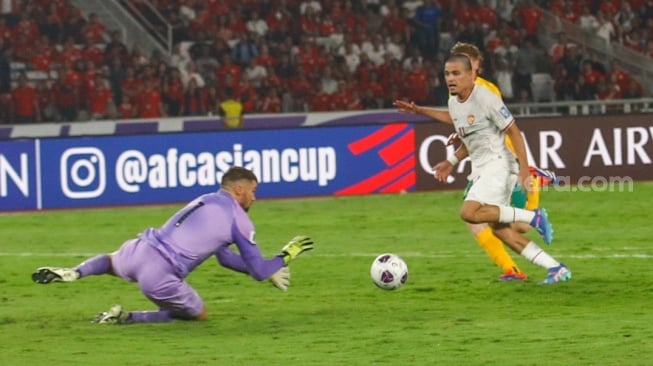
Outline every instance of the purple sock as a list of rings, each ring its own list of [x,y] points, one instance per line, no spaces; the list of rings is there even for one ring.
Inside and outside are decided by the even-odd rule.
[[[156,311],[133,311],[129,313],[129,322],[134,323],[144,323],[167,322],[172,321],[174,318],[170,310],[160,310]]]
[[[107,254],[102,254],[86,260],[76,267],[76,270],[80,273],[80,278],[91,275],[99,275],[109,273],[111,269],[111,257]]]

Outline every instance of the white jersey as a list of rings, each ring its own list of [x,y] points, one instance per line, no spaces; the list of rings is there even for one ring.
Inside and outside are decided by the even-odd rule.
[[[472,164],[472,174],[478,169],[489,163],[498,159],[505,159],[513,173],[518,173],[518,168],[515,157],[506,146],[504,130],[514,122],[514,118],[501,99],[495,94],[486,88],[475,85],[469,97],[463,102],[458,102],[457,96],[451,95],[448,102],[449,112],[452,118],[454,127],[458,135],[467,148]]]

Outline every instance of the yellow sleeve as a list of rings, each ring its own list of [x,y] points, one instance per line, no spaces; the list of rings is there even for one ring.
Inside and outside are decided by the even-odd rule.
[[[506,145],[513,154],[515,154],[515,151],[511,140],[510,137],[506,135],[505,139],[505,143]]]
[[[502,98],[502,95],[500,90],[497,85],[479,76],[477,76],[475,80],[475,84],[484,87],[493,93],[501,98]]]

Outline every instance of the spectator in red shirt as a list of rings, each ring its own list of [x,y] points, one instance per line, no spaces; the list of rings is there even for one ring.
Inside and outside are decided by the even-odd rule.
[[[216,69],[216,79],[219,84],[225,85],[226,74],[230,74],[232,76],[232,80],[240,80],[242,71],[242,67],[234,62],[232,57],[228,54],[224,54],[222,57],[222,61],[221,66]],[[231,84],[227,86],[232,86]]]
[[[255,62],[259,65],[261,65],[265,67],[274,66],[276,65],[276,57],[270,54],[270,49],[268,44],[263,43],[260,48],[260,52],[258,56],[254,58]]]
[[[304,35],[315,37],[319,36],[320,29],[319,26],[318,14],[313,7],[307,7],[305,13],[300,17],[301,33]]]
[[[169,116],[178,116],[182,115],[182,109],[184,101],[184,87],[179,70],[175,68],[171,68],[165,77],[163,84],[163,95],[164,101],[167,107]]]
[[[50,40],[49,37],[44,35],[35,43],[38,51],[34,53],[30,61],[30,63],[35,70],[44,71],[49,71],[53,65],[56,64],[56,60],[58,57],[58,52],[54,46],[50,44]]]
[[[246,34],[247,30],[245,22],[240,18],[240,14],[238,12],[232,11],[227,14],[228,18],[228,28],[235,34]]]
[[[367,82],[361,82],[361,90],[369,90],[372,94],[372,98],[381,98],[383,95],[384,89],[378,79],[378,73],[375,71],[371,71],[369,74],[369,78]]]
[[[307,38],[303,38],[300,42],[299,51],[296,57],[297,63],[303,70],[307,75],[311,74],[315,71],[319,69],[316,65],[320,63],[318,50],[313,41]]]
[[[64,121],[73,121],[77,120],[79,111],[78,107],[79,95],[79,88],[74,84],[67,82],[64,70],[59,70],[57,73],[57,78],[52,85],[52,89],[56,106],[59,113],[59,118]]]
[[[519,10],[519,14],[523,23],[523,26],[525,30],[527,35],[532,36],[536,36],[537,34],[540,19],[542,18],[543,14],[539,7],[535,4],[533,0],[527,0],[524,7]]]
[[[142,91],[142,83],[136,76],[136,72],[133,66],[128,66],[125,70],[125,74],[120,83],[121,94],[129,97],[132,101],[136,100]]]
[[[16,25],[13,30],[14,35],[21,35],[25,37],[28,42],[33,42],[40,38],[41,33],[37,24],[32,18],[28,9],[26,9],[20,13],[20,20]]]
[[[28,63],[30,62],[32,58],[36,53],[34,46],[34,41],[29,39],[26,35],[22,34],[17,34],[16,36],[9,45],[11,45],[13,58],[12,61]]]
[[[229,13],[230,7],[226,2],[225,0],[207,0],[206,3],[207,3],[209,12],[212,14],[220,15]]]
[[[82,51],[75,45],[75,40],[72,36],[68,36],[64,42],[62,51],[59,54],[59,63],[63,64],[67,62],[73,65],[80,59],[83,57]]]
[[[111,118],[115,117],[115,106],[113,100],[113,95],[108,86],[108,81],[99,73],[95,75],[93,88],[90,89],[88,93],[88,107],[92,120],[99,120]]]
[[[599,100],[610,100],[621,99],[622,93],[621,89],[618,84],[614,83],[610,83],[607,79],[602,79],[597,82],[597,89],[598,91],[597,96]]]
[[[282,110],[282,104],[281,100],[278,95],[277,88],[269,88],[266,93],[266,96],[258,103],[257,108],[258,112],[263,113],[280,113]]]
[[[346,105],[345,110],[351,111],[362,110],[366,109],[362,102],[359,91],[355,89],[351,91],[351,98],[348,104]]]
[[[271,66],[267,67],[267,76],[263,79],[262,84],[262,88],[266,89],[271,88],[285,88],[288,86],[281,82],[281,80],[276,73],[275,69]]]
[[[405,75],[405,89],[403,93],[408,99],[418,104],[423,104],[429,93],[428,75],[419,60],[413,59],[410,71]]]
[[[549,55],[554,63],[558,62],[565,54],[568,47],[575,47],[575,44],[569,42],[567,36],[565,32],[558,32],[557,42],[552,45],[549,51]]]
[[[597,86],[599,81],[605,79],[605,75],[598,71],[599,70],[594,69],[591,61],[588,60],[583,62],[583,66],[582,73],[584,77],[586,83],[593,86]]]
[[[337,84],[337,90],[331,97],[331,105],[334,110],[347,110],[350,103],[352,102],[353,98],[350,91],[348,90],[346,82],[343,80],[339,80]]]
[[[92,61],[98,67],[104,64],[105,59],[104,58],[104,50],[101,49],[96,42],[91,39],[91,37],[87,36],[83,45],[81,49],[81,54],[82,58]]]
[[[57,110],[56,106],[54,102],[54,96],[51,89],[48,85],[47,80],[39,80],[36,84],[36,90],[39,109],[43,122],[51,122],[57,120]]]
[[[236,99],[240,100],[243,108],[243,113],[250,113],[255,111],[256,100],[258,99],[258,95],[256,89],[252,83],[248,79],[246,74],[243,73],[238,83],[237,83],[235,91],[236,95]]]
[[[389,8],[389,14],[384,18],[382,27],[389,30],[390,34],[400,34],[404,43],[407,44],[410,42],[411,31],[407,21],[405,15],[398,6],[394,6]]]
[[[495,29],[496,25],[497,15],[495,10],[489,6],[487,0],[480,0],[478,4],[478,8],[476,9],[475,13],[479,20],[480,24],[489,29]]]
[[[359,62],[353,74],[359,82],[365,83],[369,82],[370,78],[370,73],[371,73],[377,70],[377,65],[373,62],[370,59],[366,53],[361,53],[359,57]]]
[[[602,0],[599,5],[599,10],[604,12],[606,15],[606,17],[610,18],[614,17],[617,12],[617,8],[615,5],[615,0]],[[623,1],[627,1],[625,0],[620,0]]]
[[[117,107],[117,119],[131,119],[136,117],[136,107],[128,96],[123,95],[120,103]]]
[[[137,98],[137,112],[139,118],[158,118],[163,117],[166,115],[160,91],[159,90],[159,86],[149,79],[143,80],[144,85],[144,89]]]
[[[574,2],[570,1],[565,1],[563,7],[561,14],[561,18],[568,21],[572,23],[576,23],[578,22],[580,17],[580,13],[577,8],[574,7]]]
[[[625,99],[639,99],[644,97],[643,90],[640,84],[634,79],[630,78],[626,87],[623,91],[622,98]],[[636,111],[641,111],[642,105],[636,104],[631,107]]]
[[[97,43],[104,42],[104,40],[108,38],[106,26],[100,22],[98,15],[95,13],[90,13],[88,17],[88,22],[83,26],[82,32],[85,38],[89,39],[93,43]]]
[[[206,101],[205,96],[202,89],[198,87],[195,79],[190,79],[186,88],[184,92],[183,98],[182,111],[182,115],[187,116],[197,116],[206,115]]]
[[[314,84],[312,90],[316,91],[312,96],[308,102],[310,110],[314,112],[331,111],[333,108],[331,97],[331,95],[326,93],[321,87],[319,81]]]
[[[18,86],[12,90],[13,114],[15,122],[20,124],[37,122],[41,121],[41,117],[36,90],[33,86],[29,85],[26,74],[23,71],[18,78]]]
[[[619,60],[615,59],[611,61],[610,70],[606,78],[615,82],[620,86],[622,90],[626,90],[628,84],[631,77],[628,71],[624,70]]]
[[[314,87],[308,79],[306,74],[300,69],[296,76],[292,78],[288,81],[290,89],[293,95],[311,95],[314,91]]]
[[[396,88],[404,84],[403,82],[405,74],[404,70],[401,66],[399,60],[392,58],[394,59],[390,59],[388,63],[382,65],[379,70],[379,75],[381,75],[380,82],[384,90],[390,90],[391,86]],[[399,94],[398,90],[396,94]]]
[[[475,12],[473,7],[468,4],[468,1],[464,0],[460,1],[454,2],[454,6],[452,10],[454,10],[455,18],[458,24],[469,24],[472,20],[474,16]]]

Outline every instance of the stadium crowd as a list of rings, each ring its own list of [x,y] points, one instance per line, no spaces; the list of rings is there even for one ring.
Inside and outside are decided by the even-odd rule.
[[[120,32],[109,30],[95,14],[84,15],[67,0],[3,0],[0,21],[0,108],[3,123],[148,118],[217,114],[221,100],[232,97],[241,101],[245,113],[267,113],[392,108],[392,101],[401,97],[426,105],[445,105],[448,93],[442,77],[443,62],[451,46],[459,41],[476,44],[484,54],[483,74],[498,84],[507,102],[533,101],[532,76],[544,73],[552,76],[556,100],[587,100],[639,98],[645,94],[640,84],[614,60],[605,65],[596,55],[568,41],[563,33],[553,47],[545,48],[538,36],[543,7],[589,32],[624,45],[653,58],[653,0],[402,0],[244,0],[237,2],[222,0],[149,0],[174,28],[174,49],[170,58],[160,52],[146,53],[138,43],[126,45]],[[146,9],[142,0],[125,0],[138,9]],[[33,71],[41,71],[45,77],[31,78]]]

